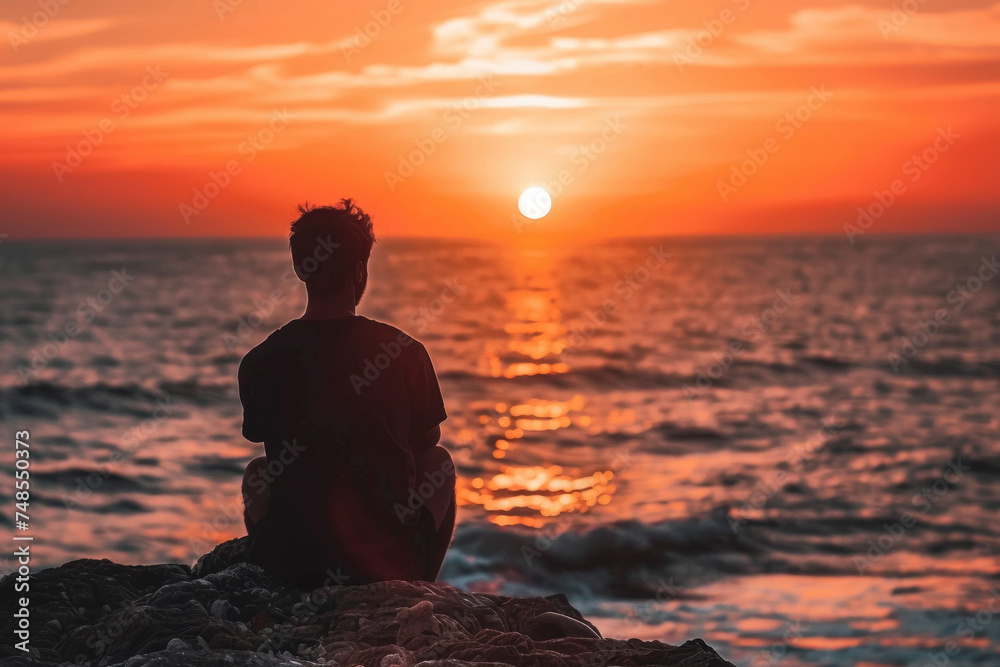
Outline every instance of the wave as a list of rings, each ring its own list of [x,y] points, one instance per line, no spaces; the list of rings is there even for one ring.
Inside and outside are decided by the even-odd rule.
[[[459,383],[465,382],[478,383],[538,383],[557,387],[587,384],[597,387],[605,387],[611,384],[640,388],[650,388],[668,386],[680,387],[684,382],[692,380],[682,375],[654,371],[643,369],[639,370],[611,364],[596,366],[577,366],[564,373],[541,373],[533,375],[521,375],[511,378],[490,376],[475,372],[450,370],[438,373],[439,379]]]
[[[684,580],[704,579],[742,562],[747,566],[762,555],[764,548],[749,531],[733,531],[724,509],[707,518],[647,524],[637,520],[624,520],[590,528],[570,529],[556,535],[554,530],[529,531],[500,527],[487,523],[465,523],[460,525],[442,572],[442,578],[455,584],[475,588],[499,581],[505,589],[542,593],[568,591],[584,599],[609,597],[637,599],[662,597],[665,582],[683,575]]]
[[[980,361],[972,363],[961,359],[955,358],[940,359],[935,361],[927,361],[916,357],[908,361],[907,365],[910,371],[915,374],[942,377],[959,377],[992,378],[1000,377],[1000,361]]]
[[[77,466],[58,470],[33,472],[31,477],[44,481],[48,487],[61,487],[68,490],[81,490],[89,496],[92,491],[98,489],[105,494],[139,492],[152,495],[164,492],[161,478],[149,475],[126,476],[115,471],[109,467],[101,468],[86,468]]]
[[[73,387],[47,382],[38,382],[0,389],[0,413],[56,419],[66,410],[77,409],[142,418],[150,417],[155,411],[170,409],[181,403],[206,406],[228,403],[239,400],[235,383],[217,384],[202,383],[196,380],[174,382],[161,381],[153,388],[132,383],[120,385],[97,383]]]
[[[723,577],[782,573],[823,576],[858,576],[854,556],[864,557],[872,540],[878,540],[898,517],[826,517],[749,519],[741,517],[736,510],[722,505],[705,517],[647,523],[633,519],[594,526],[563,525],[563,533],[554,528],[532,531],[480,522],[460,524],[442,571],[442,579],[471,590],[496,590],[504,593],[545,595],[562,591],[581,601],[682,598],[687,590]],[[922,553],[987,554],[992,547],[992,537],[953,526],[924,525],[897,548]]]
[[[487,376],[473,371],[449,370],[437,374],[443,382],[474,385],[483,391],[492,383],[538,385],[547,387],[602,391],[609,386],[639,390],[670,388],[682,391],[693,399],[710,398],[715,389],[788,383],[796,376],[815,380],[815,370],[833,373],[849,372],[863,368],[884,369],[882,363],[864,364],[833,357],[807,356],[792,364],[739,359],[719,377],[710,379],[700,367],[694,374],[672,373],[615,362],[571,367],[567,372],[517,376],[513,378]],[[196,379],[175,381],[162,380],[152,385],[95,383],[71,386],[45,381],[0,388],[0,414],[56,420],[67,409],[82,409],[96,412],[145,418],[165,402],[209,407],[236,403],[239,399],[236,382],[210,382]],[[982,378],[1000,378],[1000,361],[984,361],[972,363],[956,359],[926,361],[916,358],[909,361],[904,374],[912,376]],[[682,439],[716,439],[710,434],[692,434],[683,435]],[[892,392],[892,386],[879,379],[876,388],[881,393]]]
[[[846,372],[856,367],[853,363],[845,360],[821,358],[803,359],[799,364],[791,365],[779,362],[764,362],[752,360],[738,360],[719,377],[708,376],[711,360],[691,374],[655,370],[647,368],[636,368],[634,364],[613,362],[601,364],[571,366],[568,371],[561,373],[544,373],[522,375],[511,378],[490,376],[472,371],[449,370],[438,374],[440,379],[452,382],[480,384],[494,382],[500,383],[539,384],[547,387],[590,388],[598,390],[611,386],[640,390],[645,389],[671,388],[690,391],[693,397],[708,396],[714,388],[733,388],[749,383],[755,386],[762,383],[770,384],[780,378],[787,382],[788,375],[812,379],[816,368],[831,372]]]

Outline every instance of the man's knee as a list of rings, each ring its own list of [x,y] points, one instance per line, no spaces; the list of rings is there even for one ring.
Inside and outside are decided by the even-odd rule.
[[[255,484],[256,479],[265,480],[262,473],[267,468],[267,461],[266,457],[262,456],[251,460],[246,467],[242,483],[242,487],[245,493],[250,488],[254,488],[260,484]]]
[[[266,469],[267,463],[266,457],[256,457],[247,465],[243,479],[241,490],[244,503],[244,518],[248,533],[260,519],[266,511],[269,498],[269,491],[266,480],[262,473]]]
[[[441,468],[446,466],[454,469],[453,459],[447,449],[439,445],[435,446],[417,453],[416,458],[423,463],[425,467]]]
[[[443,447],[439,446],[435,446],[415,455],[415,460],[418,476],[423,476],[423,473],[432,473],[439,472],[443,474],[446,481],[453,485],[456,479],[456,474],[454,462],[450,453]]]

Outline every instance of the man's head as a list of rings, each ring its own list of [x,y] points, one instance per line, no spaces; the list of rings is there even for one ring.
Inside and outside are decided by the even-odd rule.
[[[291,224],[289,242],[296,275],[306,283],[309,292],[316,295],[331,294],[341,290],[349,281],[353,282],[356,306],[359,302],[367,284],[367,265],[375,239],[370,216],[355,205],[352,199],[344,198],[335,206],[312,207],[307,203],[298,207],[300,217]]]

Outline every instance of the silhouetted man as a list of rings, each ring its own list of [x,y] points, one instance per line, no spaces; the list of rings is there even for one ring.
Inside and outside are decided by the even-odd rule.
[[[239,369],[239,391],[244,410],[243,435],[252,442],[263,442],[266,456],[250,461],[243,482],[246,526],[251,539],[247,560],[262,566],[278,579],[307,589],[328,583],[355,585],[388,579],[435,580],[452,536],[455,522],[455,467],[448,452],[437,444],[446,414],[433,366],[423,345],[394,327],[354,314],[368,281],[367,265],[375,239],[370,217],[345,198],[338,207],[299,207],[300,217],[291,225],[290,244],[295,274],[305,283],[309,300],[304,314],[273,333],[244,357]]]

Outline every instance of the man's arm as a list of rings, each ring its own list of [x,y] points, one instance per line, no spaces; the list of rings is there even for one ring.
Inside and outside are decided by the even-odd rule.
[[[254,358],[253,349],[242,359],[238,372],[239,395],[244,411],[242,434],[248,441],[257,443],[263,442],[264,438],[262,423],[262,416],[259,406],[259,377]]]
[[[412,393],[410,398],[411,416],[410,449],[415,453],[428,450],[436,446],[441,436],[440,425],[447,417],[441,392],[431,360],[423,345],[416,343],[416,355],[415,380],[411,389]]]

